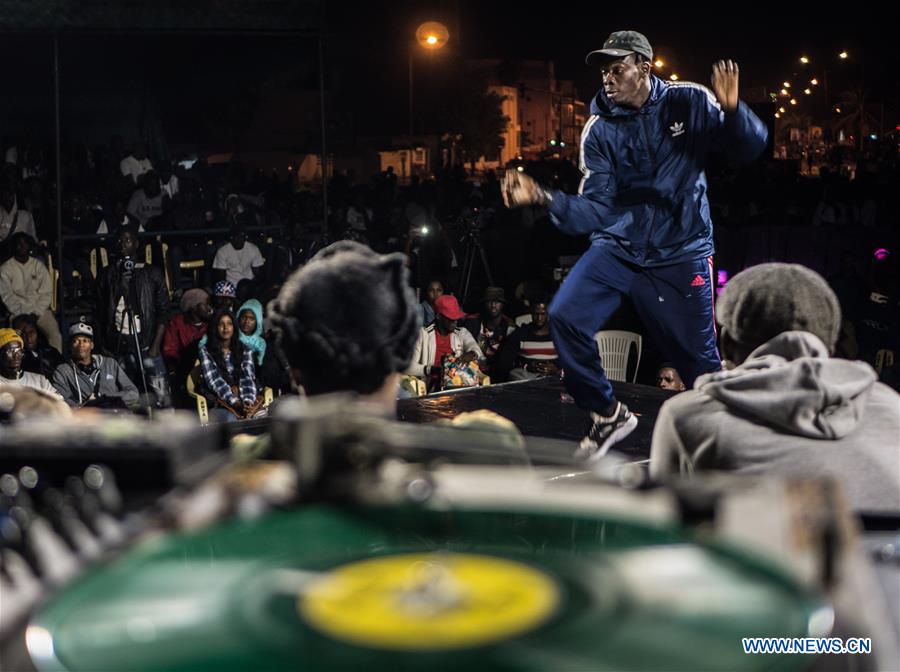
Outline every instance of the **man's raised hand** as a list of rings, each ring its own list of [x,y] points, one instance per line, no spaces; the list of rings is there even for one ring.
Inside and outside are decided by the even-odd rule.
[[[738,63],[729,60],[720,60],[713,65],[711,81],[713,90],[723,110],[730,113],[735,111],[738,107],[739,75]]]

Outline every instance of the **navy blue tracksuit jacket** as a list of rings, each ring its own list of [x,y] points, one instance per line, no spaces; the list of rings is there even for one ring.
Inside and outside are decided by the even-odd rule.
[[[724,114],[710,89],[690,82],[669,83],[651,75],[651,94],[639,110],[615,106],[601,89],[591,103],[591,115],[582,132],[580,162],[583,177],[577,196],[554,191],[550,208],[551,218],[560,230],[573,235],[590,234],[591,246],[563,283],[550,308],[550,328],[564,369],[566,386],[580,406],[599,412],[607,410],[615,398],[603,371],[592,336],[604,326],[626,295],[632,300],[644,326],[689,386],[699,374],[719,369],[713,314],[712,256],[714,249],[705,170],[708,154],[716,151],[743,163],[761,155],[767,140],[767,128],[743,102],[734,113]]]

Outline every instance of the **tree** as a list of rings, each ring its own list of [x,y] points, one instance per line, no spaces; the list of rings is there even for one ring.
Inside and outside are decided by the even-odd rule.
[[[836,129],[845,129],[856,134],[859,149],[863,148],[863,140],[869,133],[871,129],[879,125],[878,119],[867,110],[868,92],[862,85],[857,85],[842,93],[840,106],[843,112],[840,119],[836,123]]]
[[[449,93],[440,114],[442,130],[446,133],[461,136],[457,145],[473,168],[476,161],[483,156],[490,159],[498,156],[500,150],[504,145],[503,135],[506,131],[510,119],[502,114],[502,103],[505,97],[495,92],[489,92],[484,77],[468,74],[457,80],[454,90]]]

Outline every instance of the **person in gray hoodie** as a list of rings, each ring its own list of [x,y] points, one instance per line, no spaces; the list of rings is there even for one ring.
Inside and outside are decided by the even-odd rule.
[[[878,381],[875,371],[867,363],[832,358],[842,318],[837,297],[820,275],[797,264],[768,263],[752,267],[735,276],[724,290],[716,308],[726,369],[699,377],[693,390],[677,395],[663,404],[653,432],[649,472],[654,479],[674,472],[691,477],[696,471],[719,470],[747,474],[776,474],[815,478],[830,477],[842,485],[853,510],[871,512],[900,511],[900,395]]]
[[[139,405],[139,391],[115,359],[93,354],[94,336],[92,327],[84,323],[77,323],[69,329],[71,356],[70,360],[58,366],[54,372],[52,380],[53,386],[70,406],[78,408],[88,406],[111,408],[124,406],[134,411]]]

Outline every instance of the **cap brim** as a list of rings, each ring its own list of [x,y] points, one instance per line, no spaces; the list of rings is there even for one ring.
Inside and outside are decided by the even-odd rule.
[[[630,54],[637,53],[632,50],[616,49],[600,49],[588,53],[585,59],[586,64],[593,65],[607,63],[629,55]]]

